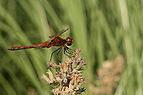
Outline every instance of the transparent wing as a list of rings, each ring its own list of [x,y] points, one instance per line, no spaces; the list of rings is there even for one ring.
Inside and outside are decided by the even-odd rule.
[[[56,35],[49,36],[49,38],[53,38],[53,37],[62,35],[63,33],[68,31],[69,30],[71,29],[68,27],[66,28],[59,33],[55,34]]]

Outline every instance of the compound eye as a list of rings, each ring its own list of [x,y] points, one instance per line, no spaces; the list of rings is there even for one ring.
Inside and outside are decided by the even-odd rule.
[[[72,45],[73,40],[71,39],[73,38],[68,37],[67,40],[67,44],[68,46]]]

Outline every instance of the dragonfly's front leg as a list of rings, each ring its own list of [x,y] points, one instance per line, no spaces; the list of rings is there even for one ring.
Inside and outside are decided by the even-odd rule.
[[[65,51],[69,54],[73,54],[75,51],[74,50],[69,48],[70,47],[65,46]]]
[[[72,53],[68,51],[68,47],[66,45],[64,48],[64,54],[69,57],[70,57],[71,53],[72,55]],[[70,55],[68,55],[69,53]]]

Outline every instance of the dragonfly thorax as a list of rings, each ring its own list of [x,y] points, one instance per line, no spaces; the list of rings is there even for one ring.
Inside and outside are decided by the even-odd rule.
[[[68,46],[72,45],[73,39],[71,37],[67,37],[66,39],[67,43]]]

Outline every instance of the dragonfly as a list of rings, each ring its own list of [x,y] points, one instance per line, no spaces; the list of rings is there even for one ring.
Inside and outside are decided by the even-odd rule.
[[[57,58],[59,61],[59,55],[63,48],[64,48],[64,54],[69,57],[70,57],[69,54],[72,54],[74,51],[68,47],[71,46],[73,42],[73,39],[70,37],[65,38],[65,39],[61,37],[61,35],[69,30],[69,28],[67,28],[65,29],[61,32],[55,35],[51,36],[48,37],[51,38],[51,39],[42,43],[34,45],[24,46],[17,46],[9,48],[8,49],[8,50],[13,51],[26,49],[37,48],[47,48],[54,47],[58,47],[58,49],[57,49],[51,53],[50,61],[51,61],[53,54],[57,52]]]

